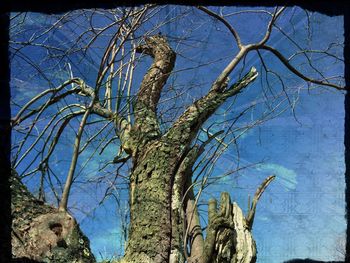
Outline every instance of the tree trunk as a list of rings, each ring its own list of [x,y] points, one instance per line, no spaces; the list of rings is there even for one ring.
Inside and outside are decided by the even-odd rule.
[[[161,140],[147,143],[140,152],[139,157],[134,162],[135,167],[131,174],[130,183],[130,218],[129,239],[125,257],[129,262],[144,262],[138,260],[143,260],[148,259],[145,262],[169,262],[171,248],[172,232],[171,196],[174,176],[181,161],[182,157],[182,150],[178,147],[169,144]]]
[[[47,262],[64,263],[68,262],[85,263],[92,263],[96,262],[89,246],[89,240],[81,231],[74,218],[66,212],[62,212],[55,208],[35,198],[20,181],[15,171],[13,170],[10,178],[11,188],[12,231],[12,253],[14,262]]]
[[[175,64],[175,54],[164,37],[160,36],[145,37],[145,44],[138,46],[136,51],[153,57],[153,62],[144,77],[138,92],[133,108],[135,117],[133,123],[129,123],[125,120],[116,121],[116,127],[124,151],[132,156],[133,166],[130,177],[130,221],[128,241],[125,255],[121,262],[130,263],[182,263],[186,261],[194,263],[225,262],[235,262],[244,263],[255,262],[256,254],[255,244],[250,233],[251,225],[246,219],[237,205],[231,203],[227,194],[222,195],[227,198],[221,201],[221,212],[216,212],[216,208],[210,210],[210,221],[207,227],[207,236],[204,241],[195,200],[195,196],[191,185],[192,177],[192,168],[197,159],[204,150],[206,143],[200,146],[192,146],[192,142],[203,124],[225,100],[237,94],[257,77],[257,71],[253,68],[240,80],[229,87],[227,76],[234,68],[229,66],[220,80],[214,83],[209,93],[195,102],[177,119],[165,134],[161,134],[157,117],[157,106],[161,92]]]
[[[202,262],[211,263],[254,263],[256,260],[256,245],[251,233],[251,230],[248,223],[239,206],[235,203],[231,202],[229,194],[224,192],[221,195],[220,207],[219,212],[216,207],[216,200],[210,200],[208,211],[209,220],[207,232],[206,243],[204,254],[205,256]]]
[[[124,151],[132,157],[133,167],[130,176],[130,222],[128,240],[125,255],[121,261],[125,263],[222,263],[254,263],[256,258],[256,248],[251,232],[257,201],[273,177],[269,177],[257,191],[246,218],[236,203],[232,203],[227,193],[222,193],[219,211],[214,200],[210,201],[206,237],[204,238],[197,208],[197,201],[192,184],[193,167],[197,159],[203,152],[207,143],[220,133],[210,136],[207,141],[199,145],[193,145],[193,141],[204,123],[227,99],[238,94],[258,76],[254,67],[241,79],[230,86],[228,76],[235,66],[244,55],[244,50],[237,55],[213,84],[208,93],[190,105],[163,135],[160,129],[157,114],[157,107],[161,92],[174,67],[176,55],[164,37],[160,36],[145,37],[145,43],[136,48],[137,52],[149,55],[153,61],[142,81],[133,106],[133,123],[119,115],[110,113],[95,101],[94,90],[78,80],[81,89],[92,98],[90,110],[107,118],[115,118],[116,132]],[[31,259],[49,262],[94,262],[94,258],[90,251],[88,241],[82,233],[74,219],[65,211],[60,211],[37,200],[25,189],[16,176],[13,176],[13,211],[14,215],[13,236],[14,255],[18,257],[27,256]],[[60,206],[61,210],[65,210],[73,172],[66,182],[67,189]],[[86,111],[84,116],[90,113]]]

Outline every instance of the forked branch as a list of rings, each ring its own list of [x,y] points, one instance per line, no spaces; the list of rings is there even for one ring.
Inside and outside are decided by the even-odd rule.
[[[224,24],[233,36],[234,37],[238,47],[240,50],[243,46],[239,35],[237,32],[227,20],[223,17],[219,15],[207,8],[202,6],[198,6],[197,8],[202,11],[218,20]]]

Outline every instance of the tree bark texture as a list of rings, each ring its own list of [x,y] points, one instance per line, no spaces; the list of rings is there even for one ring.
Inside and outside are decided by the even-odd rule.
[[[121,262],[179,263],[188,262],[206,263],[213,262],[238,262],[242,263],[255,262],[256,250],[249,223],[236,203],[232,203],[227,193],[223,194],[219,211],[214,205],[209,205],[209,222],[204,240],[197,209],[194,192],[191,183],[192,179],[192,168],[197,159],[204,150],[204,146],[192,145],[193,140],[203,124],[216,110],[227,99],[237,94],[257,77],[257,71],[253,68],[242,79],[230,86],[227,79],[219,84],[215,82],[208,94],[194,102],[174,123],[165,134],[161,134],[157,117],[157,106],[161,92],[175,64],[175,53],[170,47],[166,39],[161,36],[153,36],[145,39],[145,43],[137,48],[137,52],[151,56],[153,61],[141,84],[134,105],[134,123],[125,125],[122,133],[121,142],[124,150],[132,156],[133,168],[130,177],[130,221],[128,241],[125,255]]]
[[[140,152],[136,161],[137,165],[131,175],[130,182],[131,186],[130,201],[131,205],[130,214],[130,222],[129,239],[126,254],[126,258],[133,257],[138,254],[145,254],[153,260],[152,262],[168,262],[171,248],[172,226],[171,210],[172,180],[181,159],[182,152],[180,148],[162,141],[153,141],[145,145],[146,146]]]
[[[12,231],[12,252],[14,262],[51,262],[64,263],[68,262],[83,263],[92,263],[96,262],[89,246],[89,240],[81,231],[74,218],[66,212],[61,212],[57,209],[44,203],[33,196],[21,182],[15,171],[13,170],[10,178],[11,188]]]

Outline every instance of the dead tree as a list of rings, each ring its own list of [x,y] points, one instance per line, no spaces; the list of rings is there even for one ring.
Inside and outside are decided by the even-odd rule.
[[[138,53],[152,57],[152,63],[144,77],[132,102],[128,105],[131,109],[127,116],[117,109],[113,110],[110,104],[112,81],[117,74],[114,70],[116,56],[125,42],[137,28],[152,6],[148,6],[137,10],[133,10],[119,20],[121,24],[106,49],[100,64],[98,78],[95,86],[89,86],[84,79],[73,77],[57,87],[46,90],[32,99],[17,113],[12,122],[13,127],[35,115],[39,115],[50,106],[67,97],[74,95],[78,98],[84,97],[85,104],[71,104],[60,110],[60,114],[68,108],[69,112],[57,122],[58,130],[51,143],[48,153],[41,161],[36,172],[46,170],[49,158],[62,132],[73,117],[81,117],[75,139],[72,159],[59,205],[60,211],[66,211],[70,192],[74,177],[78,157],[81,152],[81,138],[89,116],[94,115],[113,123],[116,137],[120,140],[121,150],[125,155],[114,159],[114,164],[131,159],[132,167],[129,177],[129,185],[130,221],[127,246],[122,262],[169,262],[173,263],[190,262],[206,263],[215,262],[235,262],[248,263],[256,261],[256,245],[251,233],[257,202],[266,188],[275,177],[269,176],[257,190],[246,216],[236,203],[232,202],[228,193],[222,193],[219,208],[216,200],[209,200],[208,221],[205,238],[200,224],[197,206],[198,198],[193,188],[193,167],[210,140],[217,139],[217,134],[213,134],[201,145],[194,142],[203,125],[223,103],[238,95],[244,97],[244,89],[258,77],[258,71],[253,67],[234,83],[228,78],[250,52],[269,52],[273,55],[294,74],[307,82],[339,89],[345,89],[339,85],[324,79],[311,78],[294,67],[286,57],[276,49],[267,44],[276,21],[286,8],[276,8],[270,15],[270,19],[265,33],[259,42],[244,44],[237,32],[224,17],[205,7],[197,8],[222,24],[233,36],[238,51],[217,77],[206,94],[198,99],[177,117],[166,130],[162,130],[157,109],[163,88],[174,69],[177,54],[170,45],[166,37],[160,35],[144,36],[142,43],[132,48],[133,58]],[[49,100],[34,109],[30,107],[46,95],[50,95]],[[104,98],[100,98],[102,88],[106,88]],[[129,24],[123,23],[128,19],[132,20]]]

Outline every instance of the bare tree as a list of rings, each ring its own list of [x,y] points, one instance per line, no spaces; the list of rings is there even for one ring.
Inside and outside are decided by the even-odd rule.
[[[99,171],[106,170],[106,174],[90,179],[93,183],[104,182],[108,184],[105,196],[118,191],[119,184],[127,185],[129,193],[130,219],[127,244],[123,262],[256,262],[256,245],[251,233],[257,204],[264,190],[275,179],[273,175],[265,179],[254,195],[246,216],[236,203],[231,201],[228,193],[222,193],[219,208],[215,199],[209,200],[207,226],[202,228],[198,209],[198,201],[203,190],[215,181],[210,171],[219,157],[229,146],[233,146],[244,132],[276,116],[287,109],[294,109],[300,89],[295,90],[296,97],[290,97],[286,78],[269,66],[268,59],[272,57],[291,73],[308,83],[309,87],[322,86],[344,91],[342,76],[328,76],[314,63],[311,54],[320,59],[330,59],[335,63],[343,62],[337,53],[339,45],[331,43],[324,49],[306,49],[289,37],[277,21],[284,16],[293,16],[293,11],[280,7],[263,10],[239,10],[230,14],[224,9],[214,9],[200,6],[196,8],[185,8],[171,7],[173,15],[161,16],[170,8],[147,5],[142,7],[110,10],[80,10],[53,17],[42,23],[46,25],[40,31],[24,32],[21,25],[30,21],[26,14],[13,15],[12,42],[13,66],[18,61],[24,61],[37,70],[34,76],[49,84],[49,88],[34,96],[19,108],[11,123],[21,139],[13,148],[13,167],[20,170],[22,178],[39,174],[41,185],[39,191],[39,198],[45,201],[44,181],[49,185],[61,211],[67,212],[72,187],[79,177],[78,159],[89,146],[95,149],[87,162],[98,152],[102,153],[108,147],[115,146],[115,155]],[[189,47],[198,45],[200,37],[191,35],[195,29],[188,27],[183,30],[182,37],[170,35],[156,34],[160,29],[173,26],[176,21],[187,21],[198,17],[209,20],[224,34],[229,34],[233,40],[224,60],[226,64],[211,83],[193,83],[176,89],[176,76],[192,69],[175,65],[177,56],[184,56],[185,52],[177,49],[179,44]],[[64,183],[55,175],[52,157],[67,131],[73,131],[74,137],[70,163],[67,169]],[[233,21],[243,13],[247,15],[262,15],[266,21],[265,30],[248,42],[241,36]],[[261,100],[242,105],[236,103],[237,98],[244,95],[244,90],[258,78],[258,70],[247,62],[252,54],[259,59],[263,82]],[[236,107],[236,115],[223,122],[207,122],[225,102],[233,102],[226,111]],[[234,126],[259,103],[269,105],[258,119],[241,126]],[[272,35],[276,40],[276,35],[283,36],[294,49],[293,54],[286,56],[271,41]],[[45,50],[47,55],[38,62],[29,57],[23,50],[28,47]],[[144,57],[150,57],[152,62],[142,80],[137,80],[136,68],[142,73]],[[78,67],[72,64],[86,60],[90,68],[87,73],[77,73]],[[60,44],[54,38],[62,29],[69,31],[67,41]],[[216,65],[213,59],[199,64],[194,70]],[[106,167],[114,164],[113,177]],[[202,88],[202,92],[193,92],[196,87]],[[125,164],[130,166],[130,173],[124,168]],[[60,190],[53,182],[63,185]],[[237,81],[230,81],[231,74]],[[187,100],[183,94],[190,94]],[[171,107],[164,104],[172,102]]]

